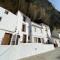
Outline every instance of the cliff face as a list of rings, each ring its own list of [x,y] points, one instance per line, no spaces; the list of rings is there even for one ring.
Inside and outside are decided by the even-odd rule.
[[[0,0],[0,6],[1,6],[9,10],[14,13],[16,13],[16,12],[18,8],[18,4],[19,6],[18,2],[20,1],[16,0]]]
[[[34,21],[38,23],[43,22],[47,24],[51,27],[51,29],[52,31],[55,27],[60,28],[59,26],[60,22],[59,20],[60,18],[60,13],[56,10],[54,8],[51,4],[51,3],[47,1],[49,0],[31,0],[33,1],[29,0],[31,1],[26,0],[22,0],[23,4],[21,2],[21,5],[19,5],[19,9],[29,16],[30,17],[32,21]]]
[[[39,23],[43,22],[47,24],[51,27],[51,29],[52,31],[55,27],[60,28],[59,24],[60,26],[60,13],[56,10],[54,8],[51,4],[51,3],[48,2],[48,0],[0,0],[0,5],[6,8],[14,13],[16,13],[18,9],[31,18],[31,20],[36,22]]]

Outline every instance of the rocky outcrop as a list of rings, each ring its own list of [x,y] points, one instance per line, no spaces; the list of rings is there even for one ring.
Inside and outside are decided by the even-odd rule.
[[[14,13],[16,13],[18,9],[31,18],[31,20],[36,22],[39,23],[43,22],[44,23],[48,24],[51,28],[52,31],[55,27],[60,28],[59,24],[60,26],[60,13],[56,10],[54,8],[51,4],[51,3],[47,1],[49,0],[0,0],[0,5],[6,8]]]
[[[1,6],[9,10],[14,13],[16,13],[18,8],[19,3],[18,5],[19,1],[17,0],[0,0],[0,6]]]

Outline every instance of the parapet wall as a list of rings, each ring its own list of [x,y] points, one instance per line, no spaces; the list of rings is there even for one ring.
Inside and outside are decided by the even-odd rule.
[[[17,45],[11,46],[12,45],[8,46],[3,46],[5,45],[1,46],[0,47],[0,60],[17,60],[22,58],[31,56],[43,53],[53,50],[54,50],[54,49],[53,45],[47,44],[43,44],[33,43],[35,44],[29,43],[22,44],[24,43],[21,44],[16,46]]]

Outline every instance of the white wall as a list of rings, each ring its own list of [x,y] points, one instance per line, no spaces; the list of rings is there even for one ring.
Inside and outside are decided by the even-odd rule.
[[[32,39],[31,39],[33,43],[35,42],[34,39],[34,37],[38,38],[42,38],[42,31],[41,26],[33,22],[31,22],[31,35]],[[38,41],[38,40],[37,39],[37,41]],[[37,43],[37,42],[36,41],[36,43]]]
[[[32,44],[31,43],[29,44],[22,44],[15,46],[0,46],[0,60],[17,60],[22,58],[31,56],[43,53],[53,50],[54,50],[54,49],[53,45],[48,44],[50,45],[38,44],[34,44],[36,43]]]
[[[41,34],[42,36],[41,28],[33,26],[32,27],[32,34],[33,36],[42,37]],[[36,27],[36,32],[35,30]]]
[[[49,26],[46,25],[42,23],[41,25],[40,23],[40,25],[33,22],[31,24],[32,30],[31,28],[32,32],[32,39],[33,41],[33,37],[42,38],[43,38],[45,43],[47,42],[49,36],[51,39],[51,34]],[[36,28],[36,32],[35,30]]]
[[[51,38],[51,33],[50,29],[48,25],[42,23],[41,25],[42,27],[42,35],[44,39],[45,43],[47,42],[48,38]]]
[[[17,21],[17,19],[15,15],[9,11],[8,10],[8,14],[6,14],[4,13],[6,9],[0,7],[0,14],[1,12],[0,17],[2,17],[2,18],[0,22],[0,29],[11,31],[13,31],[14,32],[16,27]]]
[[[49,26],[47,26],[47,32],[49,37],[51,37],[51,32]]]
[[[19,32],[20,36],[19,43],[19,45],[21,41],[22,43],[23,38],[23,34],[26,34],[27,35],[27,39],[26,42],[28,42],[29,29],[29,23],[30,21],[27,16],[26,16],[22,13],[19,11],[18,10],[17,17],[18,21],[17,28],[17,32]],[[23,32],[22,29],[22,25],[25,24],[26,26],[26,32]],[[26,21],[25,23],[23,20],[23,16],[25,16],[27,20]]]
[[[8,16],[6,13],[5,15],[5,10],[7,9],[5,9],[1,7],[0,8],[0,17],[2,17],[2,20],[0,22],[0,30],[2,30],[6,31],[4,30],[8,31],[15,32],[16,28],[17,29],[16,33],[19,33],[20,37],[19,42],[20,44],[20,40],[21,42],[23,38],[23,34],[26,34],[27,36],[27,40],[28,42],[28,38],[29,32],[28,34],[29,30],[29,20],[28,20],[25,22],[23,20],[23,14],[19,11],[18,10],[17,15],[14,14],[7,10],[8,11]],[[26,32],[23,32],[22,29],[22,25],[25,24],[26,26]],[[1,36],[3,32],[1,32],[0,36]],[[29,18],[27,17],[26,15],[27,20]]]
[[[42,32],[44,37],[47,37],[47,33],[50,38],[51,36],[51,34],[49,26],[46,25],[42,23]]]
[[[4,36],[5,31],[0,30],[0,46],[2,41],[2,40]]]
[[[19,32],[20,38],[19,42],[22,41],[22,24],[23,16],[19,10],[17,13],[17,21],[18,19],[17,28],[17,32]]]

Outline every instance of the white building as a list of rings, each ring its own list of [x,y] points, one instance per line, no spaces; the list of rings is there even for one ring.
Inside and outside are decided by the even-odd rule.
[[[19,33],[20,37],[19,42],[25,43],[29,42],[28,36],[29,38],[30,34],[30,19],[25,15],[19,11],[18,10],[17,16],[18,22],[17,29]]]
[[[16,31],[17,19],[16,15],[15,15],[7,10],[1,7],[0,8],[0,44],[10,44],[10,43],[12,36],[15,32]]]
[[[17,13],[17,15],[16,15],[5,9],[1,7],[0,8],[0,44],[6,45],[10,44],[15,45],[13,44],[18,44],[22,42],[24,42],[22,43],[28,42],[29,30],[28,30],[30,26],[29,27],[30,21],[29,23],[30,20],[27,16],[23,15],[19,10]]]
[[[36,43],[41,42],[42,37],[42,33],[41,26],[33,22],[31,22],[31,41],[32,43]]]
[[[36,43],[40,42],[41,44],[41,42],[46,43],[49,37],[50,39],[51,37],[51,35],[49,26],[46,25],[42,23],[40,25],[33,22],[31,22],[31,20],[25,15],[19,11],[18,11],[16,15],[5,9],[1,7],[0,8],[0,44],[6,45],[10,44],[13,45],[17,44],[15,45],[22,43],[28,43],[29,42]]]
[[[59,48],[60,46],[60,29],[54,29],[52,33],[52,41],[53,43],[57,43]]]
[[[51,34],[49,26],[48,26],[45,24],[41,23],[40,25],[33,22],[31,22],[31,38],[32,38],[31,42],[35,43],[39,43],[37,42],[42,43],[40,42],[45,43],[46,43],[49,38],[51,38]]]
[[[51,43],[51,34],[50,27],[47,25],[42,23],[40,24],[42,27],[42,34],[44,41],[44,43],[46,43],[48,39]]]

